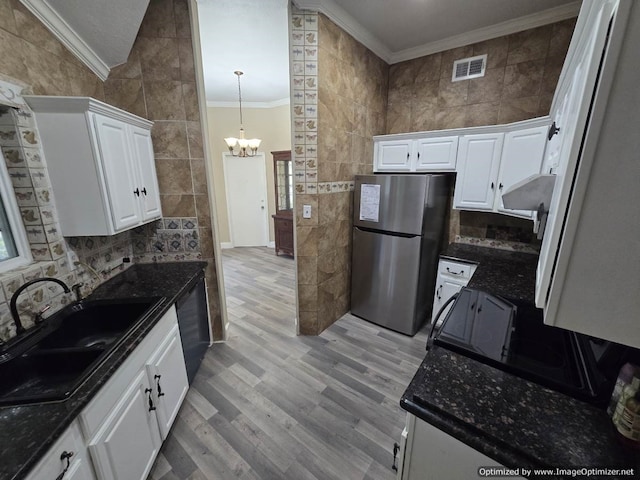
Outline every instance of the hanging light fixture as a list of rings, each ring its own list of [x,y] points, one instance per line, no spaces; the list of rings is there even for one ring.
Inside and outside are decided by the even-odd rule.
[[[243,126],[242,111],[242,101],[240,83],[240,77],[244,73],[241,71],[235,71],[234,73],[238,79],[239,104],[240,122],[240,138],[230,137],[224,139],[229,149],[229,152],[234,156],[244,157],[251,156],[255,156],[258,148],[262,140],[256,138],[250,139],[245,139],[245,134]],[[236,147],[238,147],[238,151],[236,151]]]

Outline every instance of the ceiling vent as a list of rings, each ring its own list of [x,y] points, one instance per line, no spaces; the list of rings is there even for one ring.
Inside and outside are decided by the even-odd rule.
[[[486,66],[487,54],[467,58],[455,61],[453,67],[452,80],[453,82],[458,81],[481,77],[484,76]]]

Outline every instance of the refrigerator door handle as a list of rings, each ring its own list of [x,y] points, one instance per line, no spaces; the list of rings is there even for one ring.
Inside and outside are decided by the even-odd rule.
[[[375,229],[355,226],[354,229],[363,232],[368,232],[383,235],[398,237],[407,238],[411,238],[420,237],[420,235],[402,233],[396,232],[392,232],[380,230]]]

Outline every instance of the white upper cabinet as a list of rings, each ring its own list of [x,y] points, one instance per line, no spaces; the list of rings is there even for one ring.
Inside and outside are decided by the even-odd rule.
[[[456,165],[458,145],[458,136],[445,136],[441,137],[420,139],[416,140],[417,147],[416,164],[416,171],[426,171],[430,170],[439,171],[455,171]]]
[[[132,126],[131,129],[133,146],[133,150],[138,168],[138,177],[140,180],[140,197],[142,200],[142,219],[144,222],[158,218],[162,216],[159,194],[159,190],[155,167],[155,163],[150,131],[149,129]]]
[[[376,142],[374,145],[374,152],[375,162],[374,171],[395,172],[409,172],[413,170],[413,165],[412,156],[414,149],[414,141],[410,139],[405,140],[391,140]]]
[[[545,323],[640,348],[640,330],[638,326],[640,271],[637,267],[640,235],[640,191],[638,184],[640,137],[637,132],[640,74],[637,64],[637,47],[640,43],[640,2],[629,0],[584,0],[551,109],[551,117],[556,119],[559,138],[553,149],[548,149],[545,167],[550,166],[557,174],[538,265],[536,289],[536,305],[544,309]]]
[[[152,122],[93,99],[84,97],[66,97],[28,96],[24,98],[35,113],[37,123],[48,168],[63,236],[112,235],[161,217],[160,200],[150,133]]]
[[[455,171],[458,145],[458,135],[447,135],[443,132],[427,134],[423,133],[380,136],[374,140],[374,172],[422,172],[435,171],[440,172]]]
[[[476,210],[506,214],[531,219],[534,214],[530,211],[512,210],[504,207],[501,194],[506,191],[514,184],[532,175],[540,173],[544,155],[549,122],[548,116],[515,124],[493,127],[498,132],[461,136],[458,153],[457,172],[454,199],[454,208],[469,210]]]
[[[548,126],[540,126],[506,133],[502,152],[498,177],[498,189],[495,199],[494,210],[503,213],[520,216],[527,218],[532,218],[533,212],[529,211],[505,209],[502,200],[502,193],[506,191],[514,184],[532,175],[540,173],[542,163],[544,155]]]
[[[492,210],[496,191],[502,146],[505,134],[499,133],[467,135],[461,138],[458,157],[458,173],[455,186],[454,201],[454,208],[477,210]]]

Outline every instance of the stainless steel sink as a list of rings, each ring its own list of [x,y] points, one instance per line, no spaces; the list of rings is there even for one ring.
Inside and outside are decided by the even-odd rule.
[[[127,336],[141,322],[148,318],[162,302],[162,298],[144,298],[140,299],[82,301],[69,305],[46,320],[46,325],[29,337],[26,344],[18,344],[4,354],[11,360],[0,363],[0,405],[10,405],[64,400],[71,395]]]

